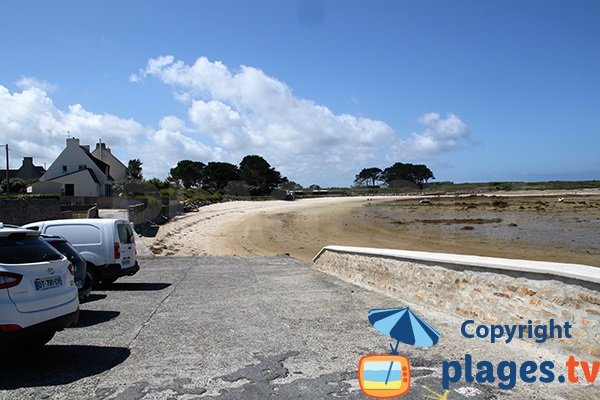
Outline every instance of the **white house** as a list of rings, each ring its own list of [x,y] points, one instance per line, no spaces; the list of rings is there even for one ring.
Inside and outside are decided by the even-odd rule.
[[[32,185],[32,192],[37,194],[36,185],[39,190],[48,186],[45,182],[51,182],[61,185],[63,194],[67,196],[92,197],[112,196],[112,186],[115,180],[111,175],[111,166],[107,163],[95,157],[90,153],[89,146],[81,146],[78,138],[68,138],[66,142],[66,147],[40,179],[40,183]]]

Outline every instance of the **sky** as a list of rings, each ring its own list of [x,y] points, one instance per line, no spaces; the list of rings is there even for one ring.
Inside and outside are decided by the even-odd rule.
[[[303,185],[350,186],[362,168],[391,166],[394,162],[425,163],[439,181],[468,182],[600,179],[600,2],[593,0],[514,0],[492,1],[468,0],[265,0],[241,1],[226,0],[32,1],[0,0],[0,144],[8,144],[11,168],[19,168],[23,156],[33,156],[35,164],[48,166],[64,148],[67,136],[79,137],[83,145],[104,141],[123,162],[139,157],[145,178],[165,178],[179,160],[240,162],[245,155],[259,154],[286,177]],[[0,163],[5,166],[4,152],[0,152]]]

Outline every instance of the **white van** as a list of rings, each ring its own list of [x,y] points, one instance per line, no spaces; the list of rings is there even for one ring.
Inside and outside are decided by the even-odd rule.
[[[39,231],[43,234],[63,236],[75,247],[87,263],[87,269],[92,277],[92,285],[97,287],[100,282],[107,284],[112,283],[120,277],[134,275],[140,268],[136,258],[135,236],[129,221],[120,219],[65,219],[57,220],[42,221],[24,225],[25,228]]]

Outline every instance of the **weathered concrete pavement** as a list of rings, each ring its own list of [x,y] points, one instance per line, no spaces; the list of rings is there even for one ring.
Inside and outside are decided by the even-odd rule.
[[[317,399],[330,397],[350,399],[364,398],[357,384],[357,362],[363,354],[388,352],[389,339],[369,325],[366,314],[370,308],[410,306],[443,334],[440,344],[430,349],[400,347],[401,352],[410,358],[412,369],[412,388],[406,399],[524,398],[600,399],[599,386],[518,383],[514,391],[502,391],[495,385],[457,384],[444,396],[440,376],[442,360],[460,360],[467,351],[480,359],[499,360],[566,359],[565,355],[531,351],[531,344],[521,343],[501,346],[462,338],[459,330],[461,319],[411,304],[400,304],[395,300],[343,282],[313,269],[309,264],[285,257],[263,258],[206,257],[202,258],[148,258],[141,261],[143,267],[138,275],[120,280],[108,290],[94,292],[91,302],[83,304],[79,326],[57,334],[50,344],[36,351],[3,359],[0,365],[0,399],[172,399],[217,398],[228,399]]]

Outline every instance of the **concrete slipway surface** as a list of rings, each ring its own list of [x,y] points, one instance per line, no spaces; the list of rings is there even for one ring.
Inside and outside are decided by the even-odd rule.
[[[358,387],[357,362],[363,354],[388,352],[389,339],[369,325],[366,314],[372,308],[409,306],[442,333],[440,344],[432,348],[415,348],[400,345],[400,353],[410,358],[412,369],[412,390],[403,398],[410,399],[596,399],[600,398],[600,385],[519,383],[513,391],[499,390],[496,384],[483,385],[458,382],[447,393],[441,386],[441,365],[444,360],[461,360],[468,351],[475,360],[554,361],[561,364],[569,355],[548,352],[543,346],[521,340],[508,344],[491,344],[481,340],[463,338],[459,332],[463,319],[411,304],[401,304],[396,300],[349,284],[313,269],[310,264],[285,257],[261,258],[206,257],[202,258],[142,258],[143,269],[135,276],[120,280],[107,290],[93,292],[91,301],[81,305],[80,325],[57,334],[49,344],[38,350],[2,358],[0,365],[0,399],[260,399],[279,398],[283,399],[364,398]]]

